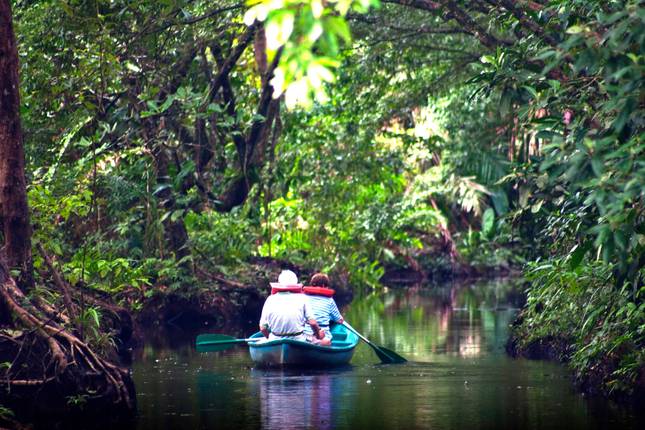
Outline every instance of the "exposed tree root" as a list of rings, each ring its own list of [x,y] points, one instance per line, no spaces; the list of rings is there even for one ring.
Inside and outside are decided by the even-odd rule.
[[[65,325],[69,325],[71,322],[68,316],[60,311],[57,310],[43,299],[43,298],[38,296],[32,299],[36,305],[39,310],[51,321],[61,321]]]
[[[0,262],[0,299],[7,307],[15,318],[17,324],[31,333],[45,345],[49,353],[44,366],[46,374],[41,377],[20,377],[12,376],[12,365],[6,372],[4,379],[8,389],[17,386],[36,386],[54,383],[64,383],[76,387],[80,394],[88,393],[108,399],[130,411],[134,411],[135,401],[129,389],[129,378],[127,370],[114,365],[99,356],[82,340],[64,327],[64,318],[59,318],[57,322],[52,318],[57,316],[52,313],[52,309],[43,309],[37,304],[32,304],[7,274],[6,268]]]
[[[77,317],[77,312],[72,300],[72,298],[68,286],[56,269],[50,257],[41,244],[38,242],[37,247],[54,280],[56,285],[62,294],[63,299],[69,318],[73,319]]]
[[[48,377],[50,378],[40,379],[31,379],[13,380],[9,380],[8,379],[7,384],[14,386],[37,386],[42,385],[55,380],[57,378],[53,377]]]

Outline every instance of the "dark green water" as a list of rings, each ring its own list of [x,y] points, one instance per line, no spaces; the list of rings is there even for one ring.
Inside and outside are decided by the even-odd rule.
[[[356,429],[575,429],[636,428],[643,418],[605,401],[589,401],[572,389],[565,368],[552,363],[512,359],[506,356],[503,347],[507,337],[509,324],[517,311],[517,295],[508,282],[417,290],[393,291],[370,296],[342,310],[353,326],[374,341],[406,356],[411,363],[403,365],[380,365],[369,347],[361,343],[349,367],[335,370],[263,370],[254,368],[247,350],[241,346],[219,353],[197,353],[181,334],[171,335],[162,342],[173,347],[148,345],[139,354],[133,370],[138,396],[140,414],[137,423],[139,429]]]

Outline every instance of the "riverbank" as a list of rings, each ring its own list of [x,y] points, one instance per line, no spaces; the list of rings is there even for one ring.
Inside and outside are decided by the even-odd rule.
[[[579,390],[590,396],[601,396],[626,402],[645,404],[645,314],[642,299],[645,289],[635,289],[628,285],[617,289],[611,267],[599,262],[582,266],[573,271],[567,262],[551,261],[532,266],[527,272],[527,303],[514,322],[506,348],[509,354],[515,357],[556,360],[567,365]]]
[[[617,380],[626,373],[623,362],[630,359],[629,355],[640,354],[631,348],[618,351],[610,351],[606,354],[597,354],[592,362],[588,363],[582,368],[573,361],[575,356],[584,352],[588,345],[581,344],[564,332],[559,335],[550,335],[539,337],[528,333],[521,315],[512,325],[512,331],[506,345],[506,350],[509,355],[515,358],[526,358],[532,360],[546,360],[560,363],[568,367],[573,372],[572,383],[576,389],[588,396],[601,397],[619,401],[623,403],[645,406],[645,368],[642,364],[633,369],[628,369],[632,375],[628,380]]]

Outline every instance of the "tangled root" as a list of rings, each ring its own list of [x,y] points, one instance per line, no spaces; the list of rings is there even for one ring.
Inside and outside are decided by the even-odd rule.
[[[0,261],[0,300],[14,317],[16,326],[28,331],[34,340],[40,344],[40,348],[48,352],[43,358],[45,362],[43,375],[24,377],[18,376],[18,372],[13,370],[13,365],[7,369],[1,383],[6,385],[8,390],[17,387],[44,386],[48,384],[62,383],[74,386],[81,393],[90,393],[94,396],[106,398],[130,411],[134,411],[135,400],[129,388],[130,382],[128,371],[107,361],[95,353],[89,345],[83,341],[64,325],[69,322],[69,317],[55,312],[54,308],[43,306],[42,301],[31,302],[16,285],[15,281],[9,276],[5,266]],[[22,350],[24,340],[14,339],[5,335],[4,340],[17,343],[18,355]]]

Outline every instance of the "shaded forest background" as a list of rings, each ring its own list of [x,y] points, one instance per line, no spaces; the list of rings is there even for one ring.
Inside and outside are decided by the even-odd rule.
[[[642,266],[645,262],[643,104],[642,82],[645,9],[642,1],[432,1],[426,0],[253,2],[185,0],[143,1],[2,1],[5,15],[11,2],[20,64],[21,114],[29,220],[22,226],[33,233],[16,235],[6,195],[0,210],[4,256],[17,287],[5,292],[43,318],[48,314],[79,341],[109,357],[118,346],[122,315],[149,315],[171,305],[190,303],[222,321],[252,305],[277,267],[290,264],[304,274],[316,270],[330,272],[341,289],[381,288],[383,282],[508,273],[523,270],[528,282],[526,303],[510,347],[517,355],[537,350],[568,362],[589,390],[626,396],[643,387],[645,315]],[[0,178],[5,190],[16,170],[8,168]],[[13,322],[0,339],[20,337]],[[18,378],[9,358],[0,371]],[[44,364],[45,376],[61,368]],[[74,351],[68,338],[63,354]]]

